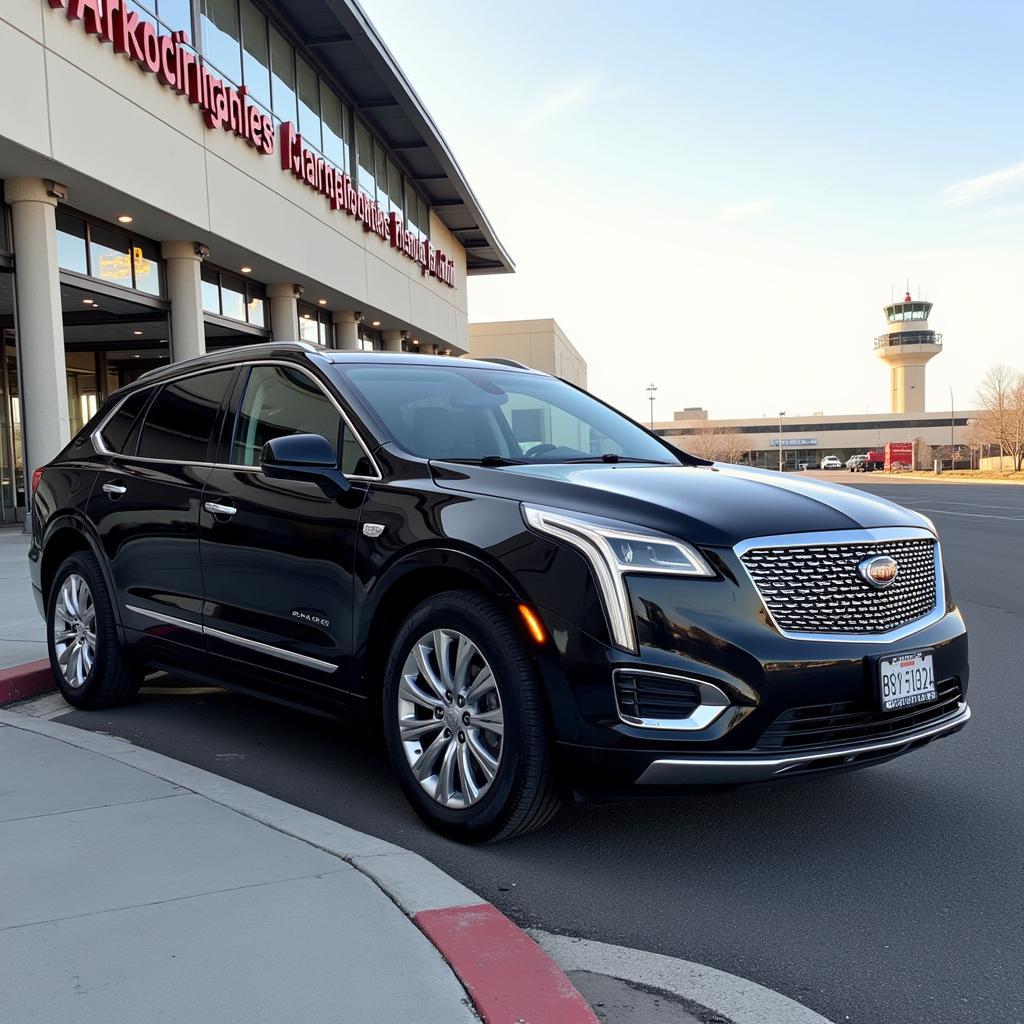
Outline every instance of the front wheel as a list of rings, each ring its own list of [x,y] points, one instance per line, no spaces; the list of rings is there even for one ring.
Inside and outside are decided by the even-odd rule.
[[[487,599],[469,592],[453,591],[424,600],[407,618],[394,641],[386,669],[383,700],[384,731],[390,757],[406,796],[415,809],[435,830],[461,841],[476,842],[506,838],[539,828],[556,813],[560,802],[553,784],[551,742],[540,678],[520,632],[503,612]]]

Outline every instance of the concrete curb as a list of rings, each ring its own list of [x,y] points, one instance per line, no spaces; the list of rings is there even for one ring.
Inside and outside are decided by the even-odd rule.
[[[54,690],[56,686],[49,660],[45,659],[16,666],[12,668],[0,670],[0,707]]]
[[[0,725],[36,733],[109,758],[179,786],[335,856],[370,878],[409,918],[435,946],[464,986],[484,1024],[598,1024],[598,1018],[555,961],[526,933],[493,906],[421,856],[245,786],[111,736],[1,710]]]

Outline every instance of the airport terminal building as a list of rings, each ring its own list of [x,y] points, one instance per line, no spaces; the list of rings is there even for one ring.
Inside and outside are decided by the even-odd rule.
[[[356,0],[5,0],[0,9],[0,192],[0,524],[25,517],[25,470],[48,462],[112,391],[152,367],[224,346],[295,337],[325,347],[417,351],[456,356],[468,350],[467,277],[514,270],[440,131]]]

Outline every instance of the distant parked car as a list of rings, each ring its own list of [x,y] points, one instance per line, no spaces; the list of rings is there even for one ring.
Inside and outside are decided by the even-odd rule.
[[[846,463],[846,467],[852,472],[858,471],[867,460],[867,454],[856,454],[849,458]]]
[[[823,458],[820,463],[820,469],[825,470],[838,470],[842,469],[842,464],[839,458],[833,455],[830,455]]]

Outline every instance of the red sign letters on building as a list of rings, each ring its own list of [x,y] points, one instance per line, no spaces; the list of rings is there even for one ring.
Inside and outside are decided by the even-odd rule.
[[[52,8],[65,10],[68,20],[81,21],[85,31],[112,45],[114,52],[123,54],[200,109],[209,129],[221,128],[238,136],[263,155],[273,155],[275,142],[272,119],[258,107],[250,104],[245,86],[235,87],[213,74],[190,46],[186,31],[163,34],[128,6],[127,0],[48,0]],[[425,240],[410,234],[396,213],[386,214],[376,201],[357,189],[349,176],[304,145],[301,137],[290,122],[280,124],[281,166],[329,199],[332,209],[345,212],[361,221],[364,227],[420,265],[422,274],[432,276],[450,287],[455,288],[455,262]]]

